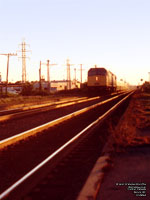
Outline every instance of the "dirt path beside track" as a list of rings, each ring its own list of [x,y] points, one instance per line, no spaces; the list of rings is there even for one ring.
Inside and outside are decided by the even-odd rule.
[[[50,95],[52,96],[20,96],[4,98],[0,98],[0,110],[4,110],[20,108],[27,106],[36,105],[44,104],[47,103],[64,101],[76,99],[77,97],[78,96],[74,96],[66,97],[68,96],[64,97],[66,96]]]
[[[145,200],[150,199],[150,172],[149,174],[150,166],[150,94],[139,91],[133,96],[130,103],[128,108],[119,123],[116,129],[112,131],[112,137],[106,149],[106,154],[110,154],[112,159],[112,166],[109,171],[106,172],[97,197],[97,200],[136,200],[141,199]]]

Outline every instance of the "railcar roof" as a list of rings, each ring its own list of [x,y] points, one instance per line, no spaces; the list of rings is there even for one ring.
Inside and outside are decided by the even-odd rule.
[[[90,68],[88,72],[89,77],[90,76],[95,75],[107,75],[105,74],[110,73],[114,76],[115,76],[111,71],[107,70],[104,68]]]
[[[90,68],[88,72],[88,75],[105,75],[107,72],[108,71],[104,68]]]
[[[105,72],[103,71],[107,72],[108,71],[104,68],[90,68],[89,71],[102,71]]]

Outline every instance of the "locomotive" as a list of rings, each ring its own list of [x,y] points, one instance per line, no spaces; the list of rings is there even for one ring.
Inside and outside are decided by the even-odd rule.
[[[113,73],[109,71],[104,68],[90,68],[88,72],[88,78],[87,85],[89,90],[93,92],[111,92],[116,91],[117,85],[117,78]]]

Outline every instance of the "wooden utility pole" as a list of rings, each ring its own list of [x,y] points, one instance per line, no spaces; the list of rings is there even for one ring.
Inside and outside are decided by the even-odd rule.
[[[41,60],[40,63],[40,70],[39,68],[40,74],[40,80],[41,78],[41,67],[42,65],[46,65],[47,67],[47,77],[48,89],[49,94],[50,92],[50,86],[51,88],[50,84],[51,86],[50,81],[50,71],[49,67],[54,65],[58,65],[56,64],[50,64],[50,60],[47,60],[47,63],[41,63]]]
[[[39,89],[40,93],[42,89],[41,80],[41,64],[42,64],[40,60],[40,62],[39,75]]]
[[[75,78],[74,76],[75,82],[75,89],[76,87],[76,68],[74,68],[74,72]]]
[[[149,84],[150,82],[150,72],[148,72],[149,76]]]
[[[80,85],[81,83],[80,87],[81,89],[83,78],[82,79],[83,76],[83,72],[84,68],[83,70],[83,64],[79,64],[80,66]]]
[[[50,60],[47,60],[47,75],[48,89],[48,93],[50,93],[50,69],[49,68],[50,64]]]
[[[16,56],[18,55],[13,53],[10,53],[6,54],[0,54],[1,55],[7,56],[7,66],[6,79],[6,89],[5,87],[6,91],[5,89],[6,92],[6,96],[7,94],[8,81],[9,67],[9,57],[12,56]]]
[[[71,89],[71,85],[70,80],[71,82],[70,78],[71,80],[70,71],[70,66],[69,59],[67,59],[67,64],[66,62],[67,68],[67,89]]]
[[[74,65],[75,64],[70,64],[70,60],[68,58],[67,60],[67,64],[66,62],[67,68],[67,88],[68,90],[71,89],[71,79],[70,66]]]
[[[2,96],[2,76],[0,71],[0,93]]]
[[[80,76],[80,81],[82,85],[82,72],[83,68],[82,70],[82,64],[80,64],[80,71],[81,75]]]

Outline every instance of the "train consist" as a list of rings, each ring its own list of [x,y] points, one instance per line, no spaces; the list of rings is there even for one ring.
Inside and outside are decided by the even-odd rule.
[[[88,78],[87,85],[89,90],[94,92],[112,92],[118,90],[123,90],[127,89],[127,84],[124,82],[123,81],[117,82],[117,78],[113,73],[109,71],[104,68],[90,68],[88,72]]]

